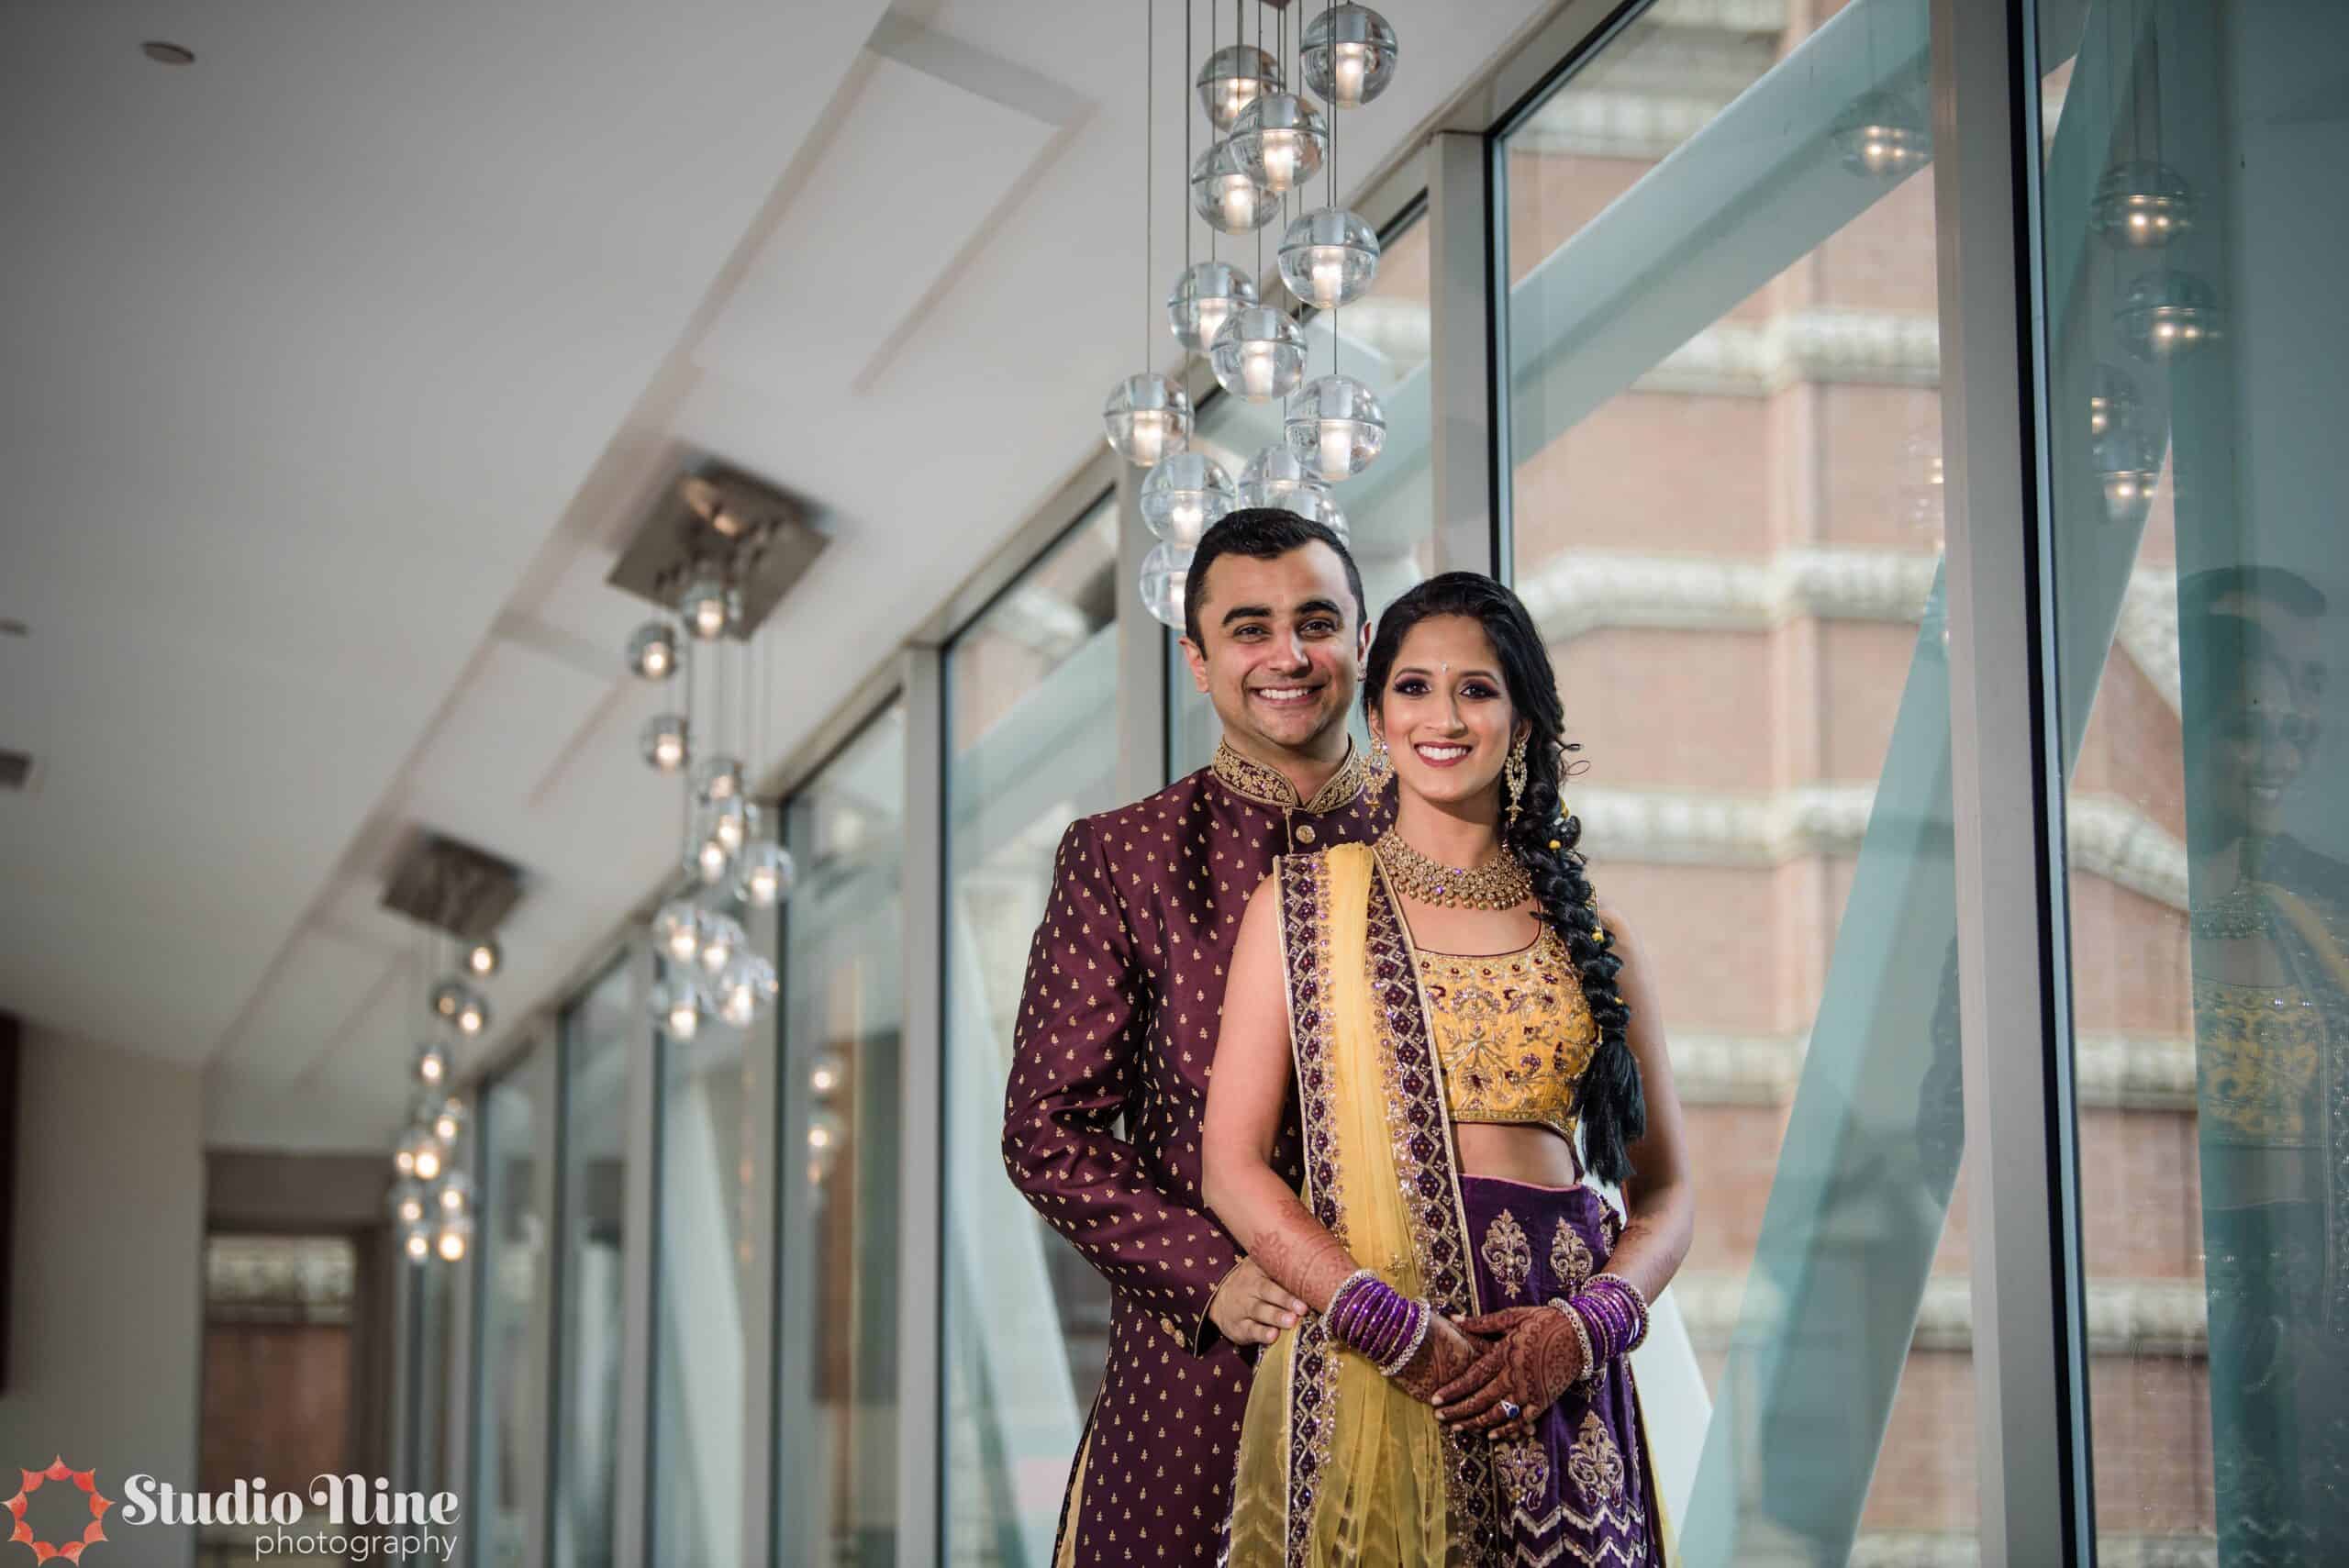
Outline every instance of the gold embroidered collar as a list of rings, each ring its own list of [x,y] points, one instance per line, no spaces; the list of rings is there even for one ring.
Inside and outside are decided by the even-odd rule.
[[[1310,800],[1302,800],[1291,781],[1278,771],[1244,757],[1226,741],[1219,741],[1210,770],[1216,779],[1234,793],[1252,801],[1279,809],[1299,809],[1313,814],[1323,814],[1353,805],[1364,791],[1369,770],[1350,738],[1348,752],[1342,762]]]

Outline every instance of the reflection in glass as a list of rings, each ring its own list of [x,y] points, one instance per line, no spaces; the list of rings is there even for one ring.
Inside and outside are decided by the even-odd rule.
[[[546,1452],[544,1377],[547,1340],[541,1289],[548,1245],[540,1210],[549,1173],[539,1168],[538,1138],[552,1114],[556,1048],[549,1040],[482,1091],[478,1132],[482,1238],[474,1252],[479,1315],[473,1329],[475,1400],[469,1506],[473,1560],[495,1568],[521,1564],[529,1549],[531,1521],[543,1498],[531,1488]]]
[[[875,718],[785,806],[785,840],[804,872],[784,918],[784,1003],[779,1043],[782,1107],[778,1149],[779,1241],[782,1251],[778,1398],[777,1540],[806,1544],[806,1560],[876,1568],[898,1557],[896,1483],[900,1173],[904,1157],[898,1136],[902,1050],[902,851],[906,760],[903,708],[895,705]],[[905,1554],[923,1561],[927,1542]]]
[[[1507,134],[1502,150],[1514,585],[1544,627],[1585,770],[1568,789],[1598,886],[1657,959],[1700,1197],[1696,1241],[1637,1365],[1663,1487],[1690,1562],[1958,1562],[1975,1556],[1970,1325],[1962,1225],[1943,1227],[1964,1146],[1958,1087],[1947,675],[1938,618],[1942,479],[1933,183],[1921,106],[1929,61],[1926,0],[1768,9],[1658,6],[1631,22]]]
[[[1030,939],[1042,915],[1059,836],[1074,817],[1114,806],[1117,755],[1115,618],[1119,595],[1114,509],[1106,500],[954,640],[948,651],[948,864],[944,1362],[947,1376],[944,1509],[947,1561],[1048,1562],[1069,1462],[1104,1369],[1111,1304],[1106,1282],[1042,1221],[1003,1174],[1001,1113]]]
[[[2074,1054],[2096,1524],[2108,1560],[2316,1564],[2349,1561],[2349,833],[2337,754],[2343,638],[2338,395],[2349,323],[2338,308],[2338,260],[2349,239],[2341,203],[2310,198],[2338,183],[2341,118],[2302,108],[2332,99],[2349,27],[2340,8],[2096,3],[2036,8],[2042,51],[2066,81],[2065,110],[2045,145],[2041,235],[2047,389],[2054,407],[2103,409],[2114,361],[2135,356],[2130,428],[2168,436],[2151,503],[2116,518],[2095,423],[2044,418],[2064,754]]]
[[[643,1047],[650,1030],[635,1011],[629,960],[618,960],[565,1014],[562,1021],[562,1173],[558,1207],[560,1302],[553,1426],[550,1444],[556,1483],[551,1562],[558,1568],[604,1568],[617,1559],[614,1529],[620,1380],[626,1075],[628,1052]]]

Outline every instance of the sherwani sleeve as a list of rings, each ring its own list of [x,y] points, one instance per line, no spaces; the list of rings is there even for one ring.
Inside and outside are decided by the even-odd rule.
[[[1007,1097],[1002,1152],[1011,1179],[1034,1207],[1120,1293],[1185,1328],[1194,1352],[1203,1352],[1217,1338],[1207,1311],[1219,1285],[1241,1260],[1234,1241],[1212,1218],[1159,1187],[1135,1147],[1115,1131],[1144,1074],[1147,977],[1136,961],[1132,935],[1106,860],[1085,820],[1070,826],[1058,847],[1051,899],[1034,938],[1015,1037],[1014,1061]]]

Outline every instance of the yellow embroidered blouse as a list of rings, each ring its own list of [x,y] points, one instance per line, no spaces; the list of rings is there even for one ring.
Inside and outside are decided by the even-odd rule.
[[[1545,925],[1532,945],[1514,953],[1478,957],[1420,951],[1417,956],[1436,1053],[1442,1066],[1450,1112],[1456,1122],[1540,1125],[1574,1139],[1578,1086],[1600,1039],[1564,940]]]

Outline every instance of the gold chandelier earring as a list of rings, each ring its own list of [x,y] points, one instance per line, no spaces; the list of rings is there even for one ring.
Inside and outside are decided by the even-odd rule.
[[[1381,795],[1393,777],[1391,756],[1383,734],[1374,732],[1368,764],[1368,793],[1375,799]]]
[[[1519,819],[1521,800],[1528,788],[1528,744],[1526,736],[1520,735],[1512,746],[1506,762],[1504,779],[1506,794],[1508,824],[1513,828]]]

